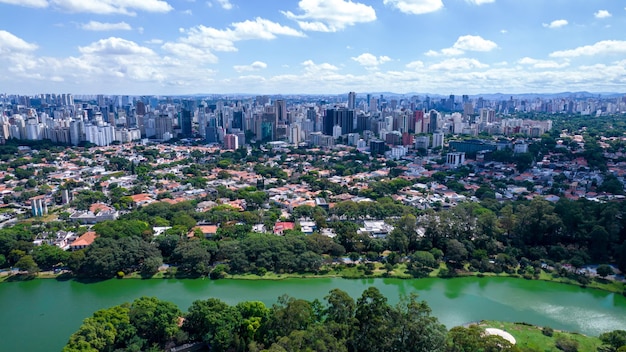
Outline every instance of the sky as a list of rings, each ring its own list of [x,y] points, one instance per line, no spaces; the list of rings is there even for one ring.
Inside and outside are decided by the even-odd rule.
[[[11,94],[66,93],[79,94],[169,95],[188,94],[333,94],[374,92],[454,94],[591,92],[626,92],[626,1],[617,0],[114,0],[0,0],[0,92]]]

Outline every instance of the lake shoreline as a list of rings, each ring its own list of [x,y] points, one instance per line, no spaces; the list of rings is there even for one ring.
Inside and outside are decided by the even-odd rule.
[[[164,279],[173,280],[230,280],[253,281],[278,281],[290,279],[352,279],[356,280],[369,279],[398,279],[402,280],[423,279],[418,277],[413,277],[405,273],[399,274],[382,272],[377,269],[372,275],[346,275],[341,270],[323,274],[315,273],[300,273],[278,274],[270,271],[261,276],[253,273],[239,274],[227,274],[217,279],[212,279],[207,276],[188,276],[182,275],[168,276],[166,272],[161,271],[150,277],[143,277],[137,273],[131,273],[122,277],[106,279],[91,278],[83,279],[77,277],[68,272],[56,273],[49,271],[37,273],[34,277],[24,274],[4,275],[0,277],[0,283],[44,279],[54,279],[60,281],[67,281],[71,280],[84,283],[97,282],[116,279],[121,280],[147,280],[151,279],[158,280]],[[553,278],[549,273],[542,270],[539,278],[527,278],[517,274],[498,273],[488,273],[461,271],[450,277],[438,277],[439,268],[422,278],[452,279],[456,278],[473,277],[480,278],[499,277],[521,279],[531,281],[542,281],[594,289],[626,296],[626,282],[604,279],[591,279],[590,284],[584,284],[568,278]]]

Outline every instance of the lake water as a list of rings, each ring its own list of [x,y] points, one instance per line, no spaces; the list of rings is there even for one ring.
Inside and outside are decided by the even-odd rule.
[[[270,307],[282,293],[309,300],[322,299],[333,288],[342,289],[356,299],[368,286],[376,286],[394,304],[401,296],[416,292],[420,298],[427,301],[436,317],[449,328],[458,325],[484,319],[523,322],[593,335],[617,329],[626,329],[626,297],[618,294],[554,283],[508,278],[470,278],[444,279],[417,279],[411,280],[389,279],[293,279],[278,281],[212,280],[115,280],[86,284],[72,281],[62,282],[44,279],[0,284],[0,351],[14,351],[47,352],[60,350],[85,318],[91,316],[94,311],[133,300],[142,296],[153,296],[173,302],[185,311],[194,300],[216,297],[230,304],[248,300],[260,300]]]

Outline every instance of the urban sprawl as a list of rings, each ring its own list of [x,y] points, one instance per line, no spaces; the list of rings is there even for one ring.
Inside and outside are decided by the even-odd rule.
[[[539,199],[554,203],[563,198],[574,200],[585,198],[599,202],[623,199],[626,161],[623,149],[624,134],[596,135],[591,142],[585,127],[565,129],[562,122],[575,118],[591,121],[626,113],[626,96],[575,95],[524,97],[511,96],[471,97],[466,95],[441,97],[349,93],[345,95],[319,96],[197,96],[180,97],[43,94],[34,96],[0,95],[0,141],[3,145],[0,192],[3,201],[2,224],[4,228],[24,220],[63,221],[78,225],[70,231],[36,231],[35,245],[47,244],[74,251],[88,247],[99,234],[88,229],[94,224],[114,220],[147,204],[193,202],[197,213],[225,206],[234,211],[259,210],[261,214],[250,229],[254,232],[281,234],[294,228],[306,234],[314,233],[333,238],[337,232],[326,221],[353,219],[358,225],[358,233],[372,239],[384,239],[392,233],[395,223],[374,211],[355,206],[387,199],[391,202],[423,211],[451,209],[462,203],[493,199],[500,202]],[[230,223],[224,220],[196,219],[183,230],[191,237],[200,235],[209,239]],[[152,223],[151,234],[171,233],[172,220]],[[323,217],[307,209],[323,208]],[[428,230],[420,225],[416,231],[422,234]],[[346,251],[355,251],[343,242]]]

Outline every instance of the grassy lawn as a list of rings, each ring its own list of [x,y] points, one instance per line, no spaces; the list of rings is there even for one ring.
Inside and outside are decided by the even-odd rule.
[[[479,325],[485,328],[496,328],[504,330],[511,334],[517,341],[516,345],[523,350],[526,348],[536,351],[551,352],[557,352],[561,351],[556,346],[557,339],[564,338],[577,341],[579,352],[596,352],[598,347],[601,345],[601,341],[596,337],[591,337],[579,334],[563,332],[555,330],[552,337],[546,336],[542,333],[542,328],[525,324],[493,321],[484,321]]]

